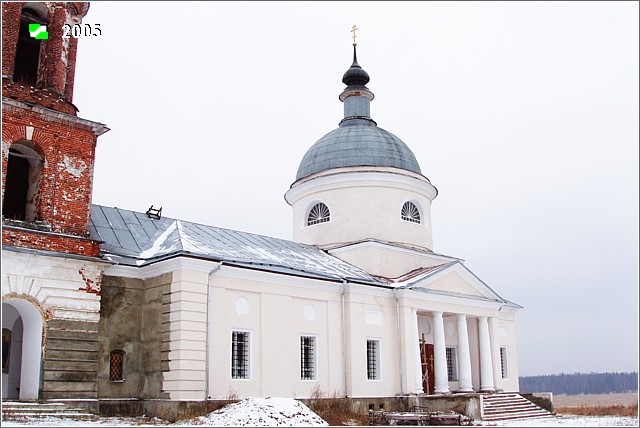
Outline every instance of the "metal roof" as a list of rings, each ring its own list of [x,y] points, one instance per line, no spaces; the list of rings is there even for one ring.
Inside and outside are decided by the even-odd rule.
[[[141,266],[179,255],[185,255],[209,259],[252,268],[309,277],[336,280],[346,279],[351,281],[388,286],[387,283],[373,277],[364,271],[322,251],[314,246],[297,243],[291,241],[169,218],[151,219],[144,213],[96,205],[91,205],[90,237],[101,242],[100,247],[103,258],[123,265]]]
[[[296,180],[306,177],[315,173],[331,169],[345,167],[368,166],[393,167],[410,171],[421,174],[421,169],[413,153],[405,143],[393,134],[377,126],[373,121],[365,119],[350,119],[342,122],[338,128],[330,132],[317,141],[305,154],[297,171]]]

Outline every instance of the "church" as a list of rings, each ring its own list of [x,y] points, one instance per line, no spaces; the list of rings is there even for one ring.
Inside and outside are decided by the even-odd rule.
[[[61,37],[63,23],[80,24],[90,5],[82,2],[2,3],[2,334],[3,340],[2,399],[26,401],[72,399],[106,402],[124,399],[170,403],[280,396],[304,399],[320,393],[372,402],[389,397],[419,397],[519,392],[515,315],[522,307],[502,297],[466,267],[462,259],[438,253],[432,244],[431,207],[438,193],[407,144],[372,120],[369,75],[358,63],[354,33],[353,51],[345,56],[344,90],[337,94],[345,115],[324,137],[308,135],[309,148],[297,167],[291,164],[292,184],[283,194],[292,211],[292,241],[165,217],[159,208],[141,212],[92,204],[92,186],[96,144],[109,127],[99,122],[79,117],[72,98],[78,39]],[[48,26],[48,40],[31,37],[28,26],[34,23]]]

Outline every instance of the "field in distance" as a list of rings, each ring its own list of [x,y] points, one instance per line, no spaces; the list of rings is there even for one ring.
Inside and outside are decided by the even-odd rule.
[[[591,407],[602,407],[618,405],[627,406],[638,403],[638,392],[630,392],[628,393],[591,394],[569,395],[558,395],[554,394],[553,399],[553,403],[554,407],[578,407],[582,406]]]

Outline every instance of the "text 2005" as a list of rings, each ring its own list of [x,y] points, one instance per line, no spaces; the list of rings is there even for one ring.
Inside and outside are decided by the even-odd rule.
[[[100,36],[102,33],[100,26],[100,24],[63,24],[63,33],[62,38],[76,38],[83,37]]]

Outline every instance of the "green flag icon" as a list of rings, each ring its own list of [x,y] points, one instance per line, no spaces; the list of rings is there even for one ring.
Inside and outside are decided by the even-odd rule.
[[[31,37],[40,40],[44,40],[48,39],[48,33],[45,25],[43,25],[35,23],[30,23],[29,26],[29,32]]]

